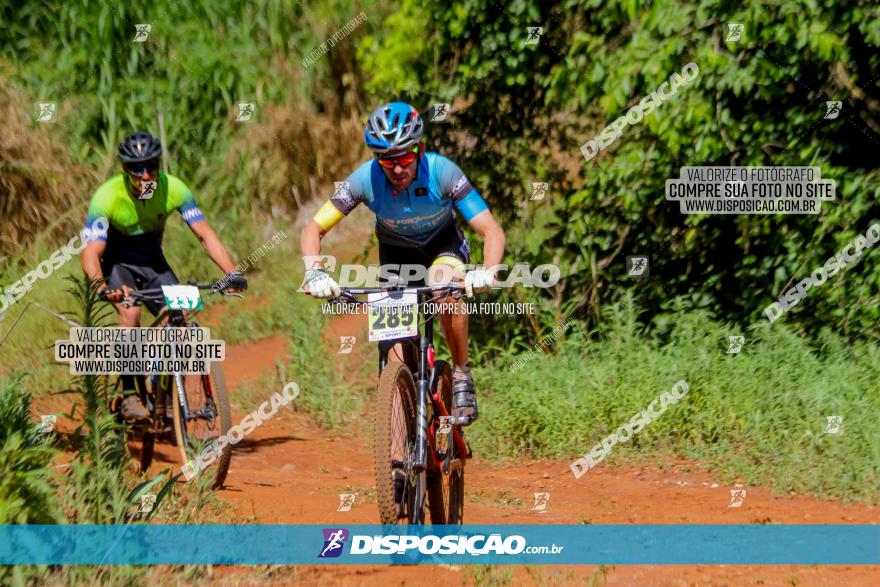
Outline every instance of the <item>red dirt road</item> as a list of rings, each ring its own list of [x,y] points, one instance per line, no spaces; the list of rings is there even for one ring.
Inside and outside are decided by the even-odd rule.
[[[465,522],[470,523],[600,524],[625,523],[875,523],[880,519],[880,508],[863,504],[848,505],[801,496],[775,497],[761,487],[747,487],[747,495],[740,508],[729,508],[731,487],[719,485],[695,463],[669,462],[665,469],[599,466],[580,479],[574,479],[567,462],[537,461],[500,465],[481,462],[478,455],[467,465]],[[334,436],[313,424],[306,414],[281,411],[236,447],[225,488],[218,493],[241,517],[255,518],[256,523],[324,523],[331,525],[377,522],[369,424],[363,417],[346,436]],[[880,568],[864,566],[821,567],[809,566],[629,566],[601,567],[587,565],[575,567],[427,567],[334,566],[283,568],[272,577],[276,584],[317,585],[404,585],[424,582],[428,572],[433,584],[652,585],[880,585]],[[274,360],[285,355],[286,343],[281,336],[229,348],[227,378],[232,395],[242,382],[274,368]],[[328,337],[328,359],[338,360],[341,369],[374,359],[374,345],[363,343],[362,326],[354,317],[334,321]],[[256,580],[249,569],[239,567],[222,570],[223,584],[252,584]],[[358,336],[354,353],[337,355],[340,335]],[[534,492],[550,492],[548,512],[532,512]],[[355,503],[349,512],[338,512],[339,493],[356,493]]]

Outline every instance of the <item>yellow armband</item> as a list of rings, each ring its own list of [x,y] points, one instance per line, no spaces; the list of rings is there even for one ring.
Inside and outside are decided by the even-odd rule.
[[[345,215],[337,209],[333,203],[328,200],[318,211],[313,218],[325,232],[328,231],[336,225],[339,221],[343,219]]]

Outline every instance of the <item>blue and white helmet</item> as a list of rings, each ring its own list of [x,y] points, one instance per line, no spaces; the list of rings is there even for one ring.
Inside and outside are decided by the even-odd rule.
[[[365,143],[376,155],[384,155],[404,151],[418,144],[419,140],[422,136],[424,128],[423,120],[416,109],[410,105],[402,102],[392,102],[378,108],[370,115],[365,128]]]

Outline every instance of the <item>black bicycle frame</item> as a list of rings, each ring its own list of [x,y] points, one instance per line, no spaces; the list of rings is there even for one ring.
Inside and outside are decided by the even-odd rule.
[[[430,378],[428,353],[433,344],[433,317],[425,319],[424,330],[418,337],[385,341],[379,345],[379,373],[383,370],[387,363],[389,350],[396,344],[400,343],[404,345],[404,360],[407,354],[406,349],[412,350],[418,365],[409,365],[411,369],[416,367],[413,373],[416,377],[417,401],[417,438],[415,450],[414,471],[421,473],[427,469],[427,456],[428,438],[427,433],[429,397],[430,393]],[[417,292],[417,298],[419,306],[431,297],[431,292]]]
[[[171,381],[179,375],[165,374],[159,374],[156,382],[157,388],[153,390],[155,395],[156,401],[155,411],[159,419],[155,424],[156,430],[161,430],[165,419],[165,401],[172,401],[171,393],[177,393],[185,420],[189,417],[188,405],[184,394],[180,393],[180,386],[174,386]],[[150,325],[151,328],[158,327],[188,327],[184,312],[180,310],[172,310],[166,307],[156,317]],[[167,324],[162,324],[167,320]]]
[[[434,359],[429,360],[429,352],[433,346],[433,321],[435,316],[425,314],[424,330],[416,337],[379,342],[379,373],[387,366],[389,350],[398,343],[403,345],[405,362],[407,358],[407,348],[412,352],[408,355],[416,361],[417,365],[408,365],[412,370],[415,366],[413,374],[416,379],[417,399],[417,420],[418,424],[413,468],[415,472],[422,473],[427,469],[427,451],[429,444],[427,429],[429,417],[431,374],[429,370]],[[387,293],[391,292],[416,293],[419,308],[426,302],[433,300],[435,292],[449,289],[449,285],[430,285],[432,286],[404,287],[385,289],[345,289],[339,298],[356,303],[368,303],[356,298],[357,295],[383,292]],[[456,435],[457,440],[461,437]]]
[[[155,390],[157,399],[156,412],[159,416],[161,423],[164,419],[165,407],[164,402],[171,400],[171,393],[177,393],[184,422],[194,419],[192,412],[190,412],[184,390],[183,377],[181,373],[159,375],[157,383],[163,390]],[[186,313],[182,310],[174,310],[165,307],[151,323],[151,327],[195,327],[196,323],[188,324],[186,320]],[[207,377],[204,373],[201,377],[206,396],[212,400],[212,391]],[[145,299],[154,298],[158,301],[164,299],[158,290],[146,290],[154,293],[143,296],[139,303]],[[200,289],[212,289],[211,285],[196,286]],[[173,385],[171,381],[176,381],[178,385]],[[157,428],[161,428],[161,424],[156,424]],[[167,324],[161,324],[167,319]],[[189,285],[195,285],[192,281]]]

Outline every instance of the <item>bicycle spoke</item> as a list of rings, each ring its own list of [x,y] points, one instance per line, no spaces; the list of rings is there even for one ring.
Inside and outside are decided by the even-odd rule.
[[[401,363],[392,360],[385,368],[380,376],[375,419],[374,450],[377,496],[382,524],[405,523],[413,518],[419,505],[417,495],[419,487],[414,478],[412,457],[414,453],[415,429],[414,385],[409,370]],[[395,477],[397,477],[397,487],[395,492]]]
[[[410,454],[408,447],[409,434],[407,428],[407,420],[404,412],[400,389],[399,385],[396,385],[392,401],[392,410],[391,419],[392,423],[391,448],[391,457],[392,461],[398,461],[406,463]]]

